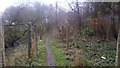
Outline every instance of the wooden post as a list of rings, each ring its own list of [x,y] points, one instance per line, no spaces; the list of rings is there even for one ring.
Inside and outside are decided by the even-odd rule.
[[[31,45],[32,47],[31,40],[31,24],[28,24],[28,56],[29,64],[31,64]]]
[[[0,21],[0,66],[2,66],[2,50],[3,52],[2,48],[3,44],[2,46],[2,26]]]
[[[37,35],[38,37],[37,33],[36,26],[33,27],[33,33],[32,31],[33,35],[33,39],[32,48],[33,56],[36,56],[38,48],[37,47],[37,42],[38,44],[37,39]]]
[[[4,46],[5,48],[4,43],[4,26],[2,22],[0,20],[0,66],[5,66],[6,65],[5,62],[5,49]]]
[[[120,67],[120,24],[118,25],[119,27],[119,31],[117,39],[117,43],[116,52],[116,67],[120,68],[118,67]],[[118,5],[118,23],[120,23],[120,2]]]
[[[68,51],[69,47],[69,26],[68,24],[66,34],[67,38],[66,43],[66,48]]]
[[[117,42],[117,47],[116,50],[117,48],[116,55],[116,66],[120,66],[120,28],[119,31]]]

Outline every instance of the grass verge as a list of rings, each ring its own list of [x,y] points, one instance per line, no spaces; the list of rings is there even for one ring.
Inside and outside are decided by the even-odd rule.
[[[49,39],[49,44],[53,53],[56,65],[57,66],[71,66],[73,64],[72,61],[66,60],[66,58],[63,52],[62,48],[60,48],[60,44],[58,43],[56,38],[51,36]]]
[[[32,64],[32,66],[47,66],[46,53],[45,41],[44,37],[43,40],[39,40],[38,45],[38,53],[36,57],[34,57]]]

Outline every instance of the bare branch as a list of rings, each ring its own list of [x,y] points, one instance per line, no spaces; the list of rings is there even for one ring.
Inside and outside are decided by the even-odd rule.
[[[69,3],[65,0],[71,9],[73,11],[77,13],[79,13],[75,10],[74,10],[70,4],[71,3]]]

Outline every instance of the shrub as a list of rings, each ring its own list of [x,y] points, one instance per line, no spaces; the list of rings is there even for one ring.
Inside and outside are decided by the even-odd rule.
[[[94,32],[94,30],[92,29],[93,28],[88,27],[84,28],[81,32],[82,32],[82,35],[87,36],[93,36]]]

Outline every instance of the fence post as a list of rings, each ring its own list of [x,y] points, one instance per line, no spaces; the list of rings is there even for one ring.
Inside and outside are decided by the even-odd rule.
[[[5,62],[5,49],[4,46],[5,48],[4,43],[4,26],[2,22],[0,20],[0,66],[5,66],[6,65]]]

